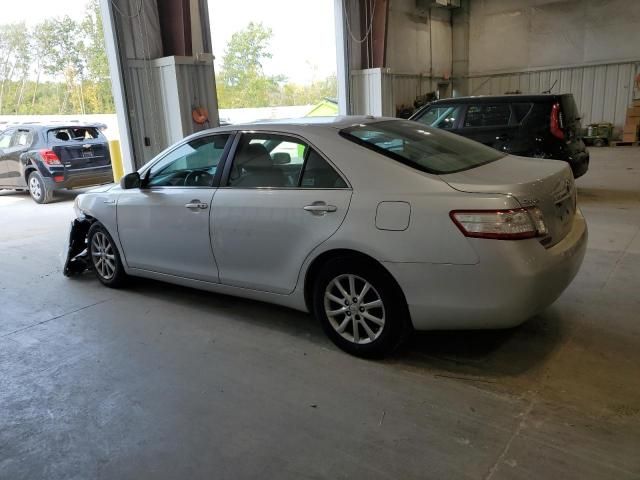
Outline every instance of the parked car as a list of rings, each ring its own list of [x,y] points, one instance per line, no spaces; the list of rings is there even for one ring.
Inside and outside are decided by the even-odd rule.
[[[166,150],[137,171],[124,176],[119,185],[101,187],[77,196],[64,273],[70,276],[90,267],[105,286],[120,287],[128,275],[157,279],[191,287],[270,302],[314,313],[331,339],[342,349],[361,356],[380,356],[392,350],[412,330],[501,328],[517,325],[550,305],[575,277],[586,251],[587,227],[576,202],[576,190],[569,166],[560,162],[510,156],[464,138],[411,121],[368,117],[344,117],[332,119],[307,118],[298,122],[234,125],[197,133]]]
[[[513,95],[466,97],[445,99],[433,102],[421,108],[412,115],[410,119],[435,127],[444,129],[482,143],[503,152],[521,156],[562,160],[569,162],[575,179],[587,173],[589,162],[589,154],[580,136],[582,131],[579,114],[572,94],[540,94],[538,95]]]
[[[39,203],[47,203],[51,201],[56,190],[91,186],[113,182],[113,176],[107,139],[100,131],[101,124],[23,124],[9,126],[0,133],[0,189],[28,190],[33,200]]]

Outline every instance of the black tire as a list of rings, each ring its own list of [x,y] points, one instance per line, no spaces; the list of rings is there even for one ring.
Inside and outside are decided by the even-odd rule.
[[[605,144],[605,140],[603,139],[597,138],[599,139],[594,140],[593,145],[596,147],[603,147]]]
[[[101,224],[96,222],[89,229],[87,237],[88,241],[87,246],[91,264],[100,282],[106,286],[112,288],[117,288],[121,287],[126,283],[127,277],[117,248],[112,238],[108,232]]]
[[[43,178],[40,173],[36,171],[32,171],[28,177],[28,189],[32,199],[37,203],[42,204],[50,203],[53,198],[53,191],[49,188],[47,186]]]
[[[370,261],[354,258],[336,258],[329,261],[318,274],[313,286],[313,308],[315,316],[319,319],[326,334],[339,348],[356,356],[368,358],[381,358],[395,350],[411,331],[408,311],[405,300],[399,288],[389,273],[381,267]],[[352,297],[349,302],[339,302],[331,298],[346,300],[336,282],[340,283],[346,293],[352,294],[356,291],[355,304]],[[363,297],[359,298],[365,287],[365,283],[369,283],[369,289]],[[382,307],[372,307],[378,299],[381,303]],[[351,278],[354,284],[351,289]],[[345,312],[336,313],[339,309]],[[358,332],[354,336],[354,328]],[[373,318],[377,319],[374,324]]]

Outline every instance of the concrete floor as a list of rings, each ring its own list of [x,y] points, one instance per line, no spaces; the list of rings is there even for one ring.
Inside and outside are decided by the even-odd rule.
[[[26,195],[0,191],[0,479],[197,479],[282,478],[495,479],[640,479],[640,148],[607,149],[592,149],[592,169],[578,181],[581,205],[590,225],[589,249],[581,273],[561,298],[541,316],[512,331],[423,334],[413,339],[403,350],[384,362],[362,361],[338,351],[324,336],[318,324],[305,314],[263,304],[142,280],[123,291],[105,289],[90,275],[71,280],[62,276],[59,258],[71,213],[72,193],[53,205],[37,206]]]

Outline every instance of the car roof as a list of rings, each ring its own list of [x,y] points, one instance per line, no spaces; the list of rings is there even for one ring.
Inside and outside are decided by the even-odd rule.
[[[231,130],[237,130],[266,129],[275,127],[319,127],[339,129],[345,128],[357,124],[364,124],[385,119],[385,117],[377,117],[368,115],[366,116],[341,116],[319,117],[307,117],[287,119],[263,120],[239,124],[230,124],[220,128]]]
[[[0,125],[0,130],[3,131],[10,128],[22,128],[45,129],[77,128],[99,128],[106,127],[106,124],[99,122],[92,123],[92,122],[73,122],[66,121],[56,122],[50,121],[52,122],[32,122],[8,123]]]
[[[503,103],[526,102],[550,102],[556,100],[560,97],[572,94],[507,94],[503,95],[472,96],[449,98],[437,100],[430,103],[427,105],[440,104],[475,103]]]
[[[219,133],[239,131],[275,131],[285,133],[303,133],[311,130],[322,131],[341,130],[355,125],[372,123],[384,120],[401,120],[401,119],[386,117],[369,116],[344,116],[322,117],[306,117],[294,119],[265,120],[248,123],[224,125],[219,127],[201,131],[191,135],[184,140],[186,140],[213,133]]]

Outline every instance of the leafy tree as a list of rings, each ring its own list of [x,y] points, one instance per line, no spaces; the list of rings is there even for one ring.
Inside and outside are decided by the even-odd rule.
[[[68,16],[48,19],[30,29],[24,23],[0,25],[0,113],[33,114],[70,113],[108,113],[114,111],[108,64],[105,51],[99,0],[90,0],[86,14],[82,21],[76,22]]]
[[[283,81],[282,77],[265,76],[263,69],[263,61],[272,57],[268,49],[272,34],[272,30],[261,23],[250,22],[245,29],[233,34],[223,56],[223,66],[219,75],[217,88],[220,106],[225,108],[269,106],[269,99],[272,93],[278,89],[278,82]]]
[[[242,30],[233,34],[224,52],[221,69],[217,76],[216,83],[219,104],[220,108],[236,108],[314,104],[327,97],[334,98],[337,94],[336,77],[332,76],[322,80],[317,80],[308,85],[299,85],[287,82],[284,76],[266,76],[263,70],[263,62],[273,57],[269,49],[269,43],[272,37],[272,30],[261,23],[251,22]]]

